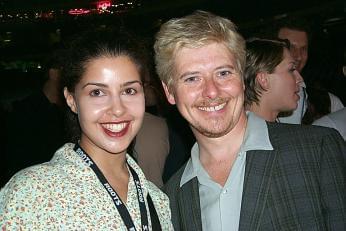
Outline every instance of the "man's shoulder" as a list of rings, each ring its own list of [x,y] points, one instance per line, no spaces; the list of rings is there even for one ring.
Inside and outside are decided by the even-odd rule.
[[[296,139],[298,135],[299,136],[303,136],[310,135],[307,137],[316,136],[321,136],[333,134],[337,134],[337,132],[335,129],[331,128],[314,126],[310,125],[298,125],[294,124],[276,123],[272,123],[268,122],[267,124],[268,126],[269,134],[273,134],[273,133],[290,136],[291,138]],[[296,134],[293,137],[292,134]]]
[[[344,141],[338,131],[333,128],[309,125],[300,125],[282,124],[278,124],[268,123],[268,128],[270,140],[274,148],[280,148],[280,150],[286,150],[290,151],[295,150],[298,152],[310,153],[314,153],[319,150],[325,149],[326,150],[334,150],[334,153],[328,155],[339,155],[340,151],[344,156],[346,146]]]

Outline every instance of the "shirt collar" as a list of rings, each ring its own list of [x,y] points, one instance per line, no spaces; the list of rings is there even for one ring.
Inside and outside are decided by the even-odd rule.
[[[273,148],[269,138],[268,128],[266,122],[262,119],[251,112],[247,112],[248,120],[243,143],[240,149],[239,155],[241,155],[248,151],[253,150],[273,150]],[[192,179],[200,174],[207,174],[203,171],[203,167],[200,162],[199,157],[199,147],[197,143],[195,143],[191,151],[191,157],[188,161],[182,175],[180,183],[180,188],[186,183]]]

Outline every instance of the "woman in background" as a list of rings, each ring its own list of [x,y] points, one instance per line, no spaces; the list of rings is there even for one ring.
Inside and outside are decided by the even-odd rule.
[[[26,229],[41,230],[172,230],[168,198],[159,189],[146,179],[142,171],[129,154],[131,144],[141,126],[145,108],[145,104],[142,78],[147,68],[142,55],[143,49],[131,35],[125,32],[100,30],[84,33],[73,41],[63,69],[63,76],[64,95],[68,106],[71,112],[71,130],[76,132],[74,136],[74,143],[67,143],[57,151],[51,161],[22,170],[13,177],[0,192],[0,227],[4,230]]]
[[[284,40],[273,40],[254,38],[247,41],[246,65],[244,74],[245,88],[245,104],[246,108],[267,121],[278,121],[277,117],[279,113],[293,111],[297,106],[299,98],[299,85],[303,80],[296,68],[294,61],[290,54],[288,41]]]

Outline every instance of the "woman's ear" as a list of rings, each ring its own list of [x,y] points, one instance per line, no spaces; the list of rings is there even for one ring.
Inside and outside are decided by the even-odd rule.
[[[70,107],[71,111],[72,111],[77,114],[77,108],[73,94],[69,92],[67,88],[65,86],[64,88],[64,95],[67,105]]]
[[[166,97],[169,103],[173,105],[176,104],[174,95],[169,88],[164,82],[161,82],[165,93],[166,95]]]
[[[268,90],[270,86],[268,73],[266,72],[259,72],[258,74],[257,72],[256,78],[256,82],[260,85],[262,89],[267,90]]]

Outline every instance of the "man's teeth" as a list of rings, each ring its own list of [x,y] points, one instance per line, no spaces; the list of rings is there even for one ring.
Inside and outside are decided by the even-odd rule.
[[[121,123],[119,124],[103,124],[102,126],[106,129],[112,132],[119,132],[125,128],[126,127],[126,123]]]
[[[225,103],[212,107],[199,107],[200,110],[205,111],[211,112],[220,110],[227,104]]]

